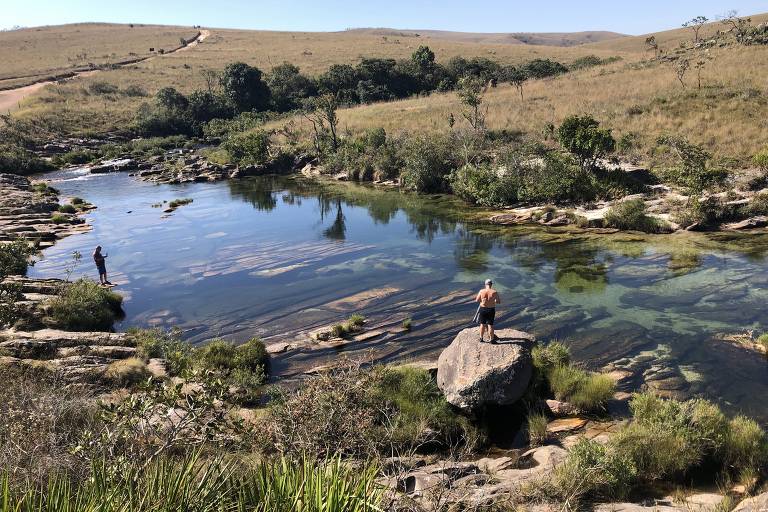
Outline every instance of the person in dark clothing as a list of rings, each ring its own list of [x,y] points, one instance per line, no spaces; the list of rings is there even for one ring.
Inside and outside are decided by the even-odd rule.
[[[113,285],[107,278],[107,274],[105,262],[107,255],[102,253],[102,246],[97,246],[93,254],[93,258],[97,268],[99,274],[99,278],[100,284],[105,285]]]
[[[490,342],[495,345],[498,339],[494,332],[494,326],[496,306],[500,303],[500,298],[498,292],[493,289],[493,283],[491,279],[485,280],[485,288],[478,293],[475,300],[481,304],[478,311],[478,321],[480,324],[480,341],[483,342],[486,328],[489,330]]]

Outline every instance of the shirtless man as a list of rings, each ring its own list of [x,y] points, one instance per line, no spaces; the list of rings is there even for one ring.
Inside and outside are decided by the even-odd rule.
[[[493,283],[491,279],[486,279],[485,284],[485,288],[478,293],[476,299],[480,304],[478,319],[480,324],[480,342],[484,341],[483,337],[487,326],[489,331],[490,339],[490,344],[496,344],[498,340],[494,332],[495,308],[500,302],[500,298],[498,292],[493,289]]]

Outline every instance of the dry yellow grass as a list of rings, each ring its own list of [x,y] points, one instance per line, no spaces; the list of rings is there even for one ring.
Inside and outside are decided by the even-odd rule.
[[[0,33],[0,46],[2,53],[0,64],[0,88],[29,84],[41,78],[64,73],[91,65],[106,65],[123,60],[151,55],[149,48],[170,50],[179,46],[181,38],[190,39],[198,30],[188,27],[175,27],[151,25],[122,25],[85,23],[71,25],[31,28]]]
[[[702,74],[704,89],[696,90],[693,69],[686,78],[690,86],[684,90],[677,81],[671,63],[643,62],[650,56],[645,47],[645,36],[622,38],[574,47],[553,47],[468,41],[464,38],[445,39],[444,34],[412,37],[385,36],[375,30],[330,33],[299,33],[211,29],[212,36],[194,49],[47,88],[38,96],[26,101],[19,115],[48,117],[75,131],[100,131],[124,127],[143,98],[92,96],[85,91],[90,80],[106,81],[125,87],[134,84],[145,88],[151,94],[168,84],[188,93],[203,86],[202,69],[220,69],[229,62],[242,60],[266,70],[286,60],[299,65],[306,74],[318,74],[334,63],[355,63],[362,57],[408,57],[420,44],[428,44],[443,62],[454,56],[484,56],[506,63],[518,63],[534,58],[550,58],[568,63],[583,55],[621,56],[621,62],[576,72],[550,80],[528,82],[523,102],[514,89],[504,84],[486,94],[489,128],[538,133],[549,123],[557,124],[570,113],[590,113],[613,129],[618,136],[634,132],[646,150],[661,133],[680,134],[705,145],[720,156],[733,156],[745,161],[768,142],[768,96],[764,77],[768,75],[768,48],[735,46],[711,50],[712,59]],[[447,118],[451,112],[461,123],[460,108],[455,94],[451,93],[352,108],[340,111],[341,126],[351,132],[381,125],[391,132],[406,130],[448,130]],[[692,38],[691,30],[679,29],[655,34],[661,46],[669,50]],[[702,29],[706,36],[724,28],[717,22]],[[754,22],[768,21],[768,15],[753,16]]]

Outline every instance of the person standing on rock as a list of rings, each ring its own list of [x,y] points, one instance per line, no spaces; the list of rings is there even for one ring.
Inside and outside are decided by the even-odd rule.
[[[112,283],[108,281],[106,268],[105,261],[107,255],[101,253],[102,249],[102,246],[97,246],[93,254],[93,258],[97,268],[99,275],[99,280],[101,285],[112,285]]]
[[[485,288],[480,291],[477,295],[476,300],[480,305],[477,315],[477,320],[480,325],[480,342],[484,342],[484,335],[487,326],[489,332],[491,344],[497,344],[498,338],[494,332],[494,326],[496,306],[500,303],[500,298],[498,292],[493,289],[493,283],[491,279],[485,279]]]

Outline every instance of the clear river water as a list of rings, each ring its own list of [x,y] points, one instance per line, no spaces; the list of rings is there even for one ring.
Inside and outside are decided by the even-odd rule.
[[[86,216],[93,229],[89,233],[68,237],[45,251],[29,274],[36,277],[64,277],[75,250],[84,255],[73,274],[97,277],[90,255],[97,243],[105,247],[110,278],[125,297],[126,318],[117,329],[135,326],[182,327],[186,339],[195,344],[217,336],[239,342],[259,335],[268,343],[305,339],[311,330],[340,321],[358,311],[381,336],[340,347],[307,347],[273,356],[276,375],[289,378],[338,357],[340,352],[386,361],[434,357],[460,329],[469,326],[474,313],[473,296],[487,277],[493,278],[503,300],[497,318],[499,326],[530,331],[543,340],[559,339],[569,344],[575,359],[596,370],[610,363],[633,372],[630,388],[648,384],[676,396],[704,396],[719,401],[726,409],[768,420],[768,365],[764,356],[718,338],[752,329],[756,335],[768,329],[764,313],[768,290],[768,234],[608,235],[558,229],[490,226],[476,221],[479,215],[446,196],[420,196],[356,185],[267,177],[211,184],[157,185],[139,181],[123,173],[96,175],[69,169],[44,176],[64,197],[81,196],[99,207]],[[195,201],[167,215],[156,204],[184,196]],[[398,328],[405,317],[414,320],[411,333]]]

